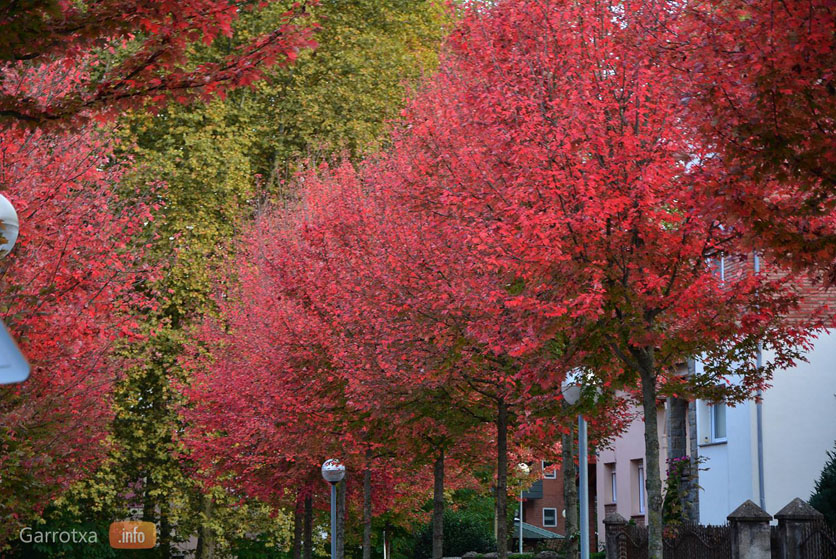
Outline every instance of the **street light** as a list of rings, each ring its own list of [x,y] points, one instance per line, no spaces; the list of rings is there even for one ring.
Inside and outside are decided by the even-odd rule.
[[[580,524],[580,559],[589,559],[590,554],[589,543],[589,520],[588,499],[587,442],[586,421],[581,413],[578,417],[579,478]],[[575,405],[580,400],[581,392],[581,377],[577,371],[569,374],[561,387],[563,396],[568,405]]]
[[[0,241],[0,258],[7,256],[13,248],[18,237],[19,229],[19,219],[16,210],[9,200],[0,193],[0,234],[3,238]]]
[[[336,559],[337,553],[337,548],[336,544],[337,538],[337,516],[336,503],[337,499],[336,488],[337,484],[345,478],[345,467],[339,459],[328,459],[322,464],[321,471],[323,477],[331,486],[331,558]]]
[[[0,385],[23,382],[30,376],[30,366],[3,322],[0,319]],[[12,250],[18,237],[19,229],[19,220],[16,210],[8,199],[0,193],[0,238],[0,258],[6,257]]]
[[[518,514],[519,522],[518,530],[519,548],[519,553],[522,554],[523,552],[523,495],[524,491],[521,489],[520,495],[519,510]],[[517,467],[523,475],[528,475],[530,471],[530,467],[525,463],[520,463]]]

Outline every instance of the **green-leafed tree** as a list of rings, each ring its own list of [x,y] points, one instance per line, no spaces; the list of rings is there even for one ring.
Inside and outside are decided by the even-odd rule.
[[[230,98],[241,108],[235,113],[254,133],[253,165],[269,181],[280,181],[291,175],[299,158],[327,157],[336,153],[356,156],[378,147],[387,121],[398,116],[406,88],[424,74],[434,72],[437,61],[437,47],[448,22],[446,7],[436,0],[324,0],[311,10],[314,21],[321,26],[316,50],[303,52],[292,68],[278,72],[271,81],[259,83],[255,91],[236,91]],[[262,33],[267,22],[258,19],[249,29],[251,33]]]

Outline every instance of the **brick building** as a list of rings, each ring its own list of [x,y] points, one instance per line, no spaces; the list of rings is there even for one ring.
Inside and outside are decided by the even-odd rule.
[[[563,492],[563,474],[560,469],[545,461],[540,461],[531,465],[534,470],[539,472],[540,478],[527,490],[522,493],[523,511],[523,536],[525,549],[533,549],[541,542],[548,539],[560,539],[566,536],[565,511]],[[590,463],[588,467],[589,477],[590,515],[590,527],[593,533],[597,525],[595,513],[595,463]],[[518,545],[515,539],[512,549],[516,550]],[[515,525],[514,535],[518,538],[518,533]],[[555,534],[555,538],[547,534]],[[517,503],[519,507],[519,497]]]

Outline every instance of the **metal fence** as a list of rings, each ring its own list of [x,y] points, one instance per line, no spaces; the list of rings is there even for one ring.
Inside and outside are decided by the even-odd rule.
[[[731,533],[730,528],[727,524],[718,526],[691,524],[685,524],[674,527],[669,527],[663,540],[664,548],[664,559],[680,559],[684,558],[697,559],[731,559]]]
[[[836,559],[836,532],[823,522],[819,521],[806,526],[802,534],[799,551],[801,559]]]
[[[799,498],[795,498],[772,517],[751,500],[747,500],[728,516],[729,524],[717,526],[686,524],[669,525],[664,528],[663,545],[663,559],[791,559],[836,559],[836,530],[825,523],[824,515]],[[607,559],[648,559],[648,532],[646,527],[633,524],[617,513],[610,514],[604,519]],[[777,526],[770,524],[778,520]]]
[[[666,527],[663,542],[664,559],[732,559],[732,534],[730,525],[708,526],[693,524],[685,524],[673,527]],[[815,522],[805,526],[798,544],[798,549],[791,555],[800,559],[836,559],[836,532],[823,522]],[[647,527],[627,524],[618,528],[614,537],[615,549],[608,552],[608,557],[615,559],[648,559],[648,532]],[[783,559],[781,555],[781,533],[777,526],[772,525],[770,529],[771,559]]]
[[[617,550],[616,555],[617,559],[647,559],[648,555],[648,531],[646,527],[631,525],[628,524],[622,527],[615,540],[617,545]]]

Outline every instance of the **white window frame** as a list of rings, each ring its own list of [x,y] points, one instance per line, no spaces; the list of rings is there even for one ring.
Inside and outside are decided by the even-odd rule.
[[[638,502],[639,506],[638,510],[640,514],[646,514],[646,495],[644,465],[640,464],[637,468],[638,484]]]
[[[717,402],[709,407],[709,437],[711,442],[714,443],[727,442],[727,430],[728,426],[727,415],[728,409],[725,402]],[[715,414],[719,406],[723,406],[725,412],[724,415],[724,430],[726,431],[726,435],[722,437],[716,436],[716,419]]]
[[[728,413],[729,407],[724,401],[714,403],[703,400],[697,400],[697,423],[699,442],[700,446],[720,444],[726,444],[728,441]],[[716,415],[717,406],[724,406],[726,412],[725,417],[726,437],[716,437]]]
[[[553,463],[545,461],[541,461],[541,466],[544,479],[557,479],[557,473],[556,468],[553,468],[552,469]],[[551,468],[551,472],[547,472],[547,468]]]
[[[610,474],[611,503],[617,503],[617,478],[615,468],[613,467]]]
[[[543,527],[557,527],[557,508],[546,507],[542,509],[542,523]],[[554,524],[547,524],[546,519],[546,511],[553,511],[554,515]]]

